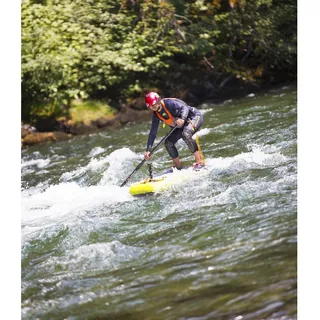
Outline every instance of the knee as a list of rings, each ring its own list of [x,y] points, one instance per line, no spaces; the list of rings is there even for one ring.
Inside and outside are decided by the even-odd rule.
[[[184,130],[183,134],[182,135],[183,140],[184,140],[187,145],[189,149],[192,153],[196,152],[198,149],[196,142],[192,139],[192,134],[191,130]]]
[[[184,130],[182,134],[182,138],[186,141],[190,141],[192,138],[192,133],[191,131],[187,129],[188,130]]]
[[[178,152],[173,142],[172,142],[168,140],[166,140],[165,143],[165,147],[167,151],[171,157],[172,158],[177,158],[178,156]]]

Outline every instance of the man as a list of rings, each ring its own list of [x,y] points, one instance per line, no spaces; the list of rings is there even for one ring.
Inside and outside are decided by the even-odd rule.
[[[194,133],[198,131],[203,122],[203,114],[197,109],[187,105],[184,101],[174,98],[165,98],[161,99],[159,95],[155,92],[149,92],[145,97],[146,107],[153,111],[152,123],[148,138],[147,147],[143,157],[147,160],[150,158],[150,151],[156,137],[160,120],[172,127],[177,126],[177,127],[165,141],[165,146],[174,163],[174,165],[177,169],[181,169],[181,164],[178,152],[175,146],[176,142],[181,138],[184,140],[195,159],[195,167],[199,168],[204,165],[201,160],[200,153],[198,149],[198,145],[192,137]]]

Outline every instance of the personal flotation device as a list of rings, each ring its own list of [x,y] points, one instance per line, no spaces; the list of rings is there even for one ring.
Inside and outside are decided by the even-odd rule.
[[[176,126],[175,125],[175,118],[168,110],[165,105],[164,101],[162,99],[160,102],[164,110],[165,111],[161,110],[161,112],[157,111],[155,111],[157,117],[162,121],[172,127]]]

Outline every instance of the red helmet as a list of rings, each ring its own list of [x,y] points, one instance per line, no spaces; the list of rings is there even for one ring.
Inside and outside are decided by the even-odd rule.
[[[149,92],[145,97],[146,108],[147,107],[149,107],[155,104],[156,103],[160,100],[160,96],[155,92]]]

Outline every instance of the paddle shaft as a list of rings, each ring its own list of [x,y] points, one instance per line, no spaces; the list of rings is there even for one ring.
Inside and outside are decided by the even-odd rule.
[[[168,138],[177,127],[178,126],[176,126],[172,128],[166,136],[162,138],[160,142],[151,150],[149,156],[151,156],[154,152],[163,142],[164,141]],[[144,163],[145,163],[146,159],[143,159],[142,161],[134,170],[126,179],[120,186],[121,187],[122,187],[130,180],[131,176],[139,170]]]

